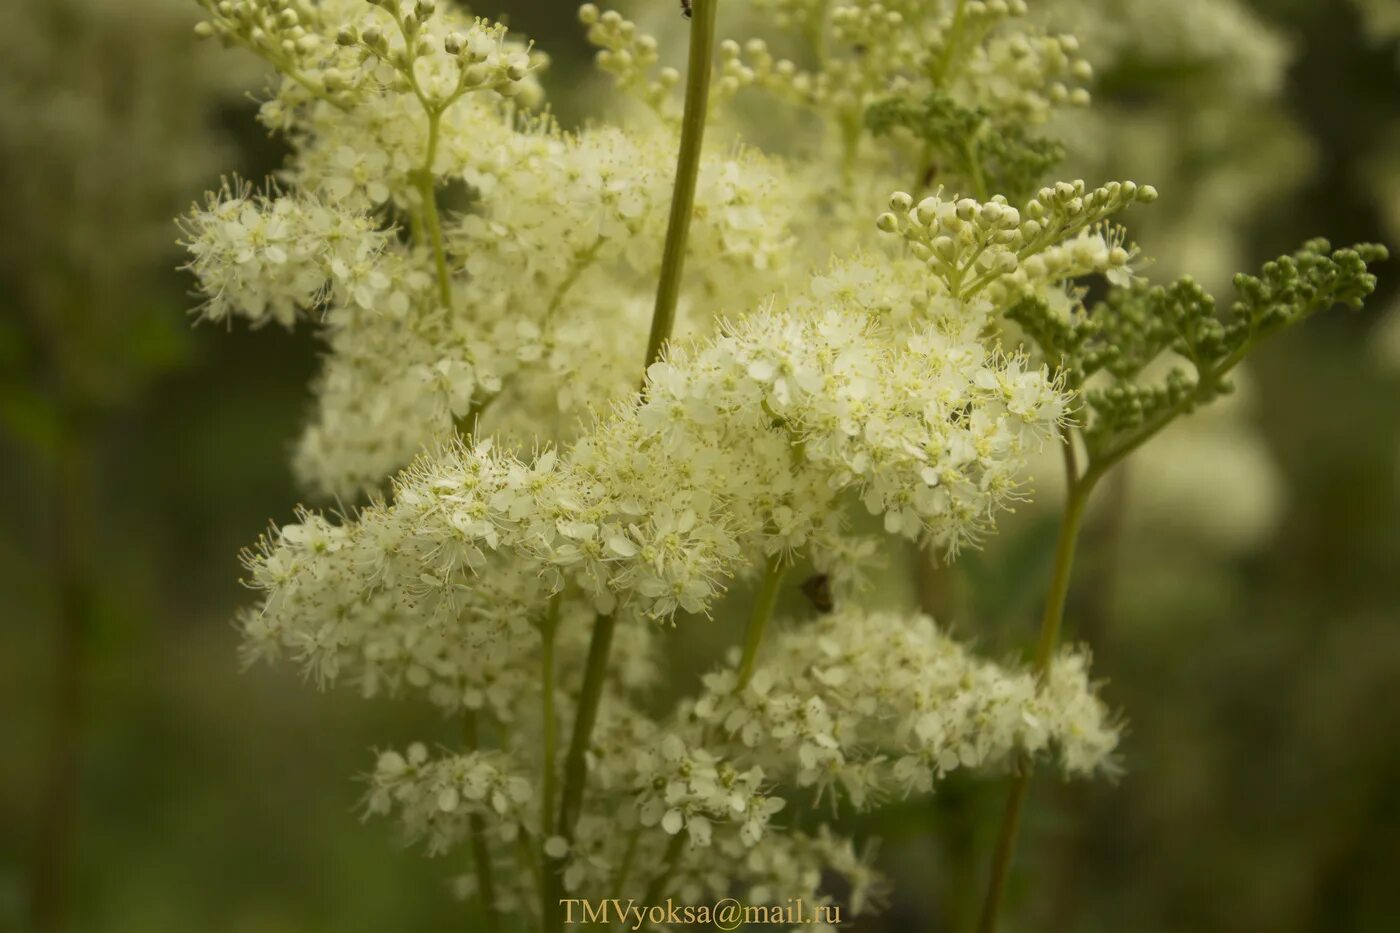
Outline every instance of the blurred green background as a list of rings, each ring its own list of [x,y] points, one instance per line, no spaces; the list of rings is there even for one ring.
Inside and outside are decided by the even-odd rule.
[[[443,733],[431,709],[317,693],[289,669],[240,669],[232,611],[246,600],[236,554],[297,501],[286,458],[301,423],[319,350],[309,333],[193,327],[171,218],[229,171],[260,179],[282,155],[253,120],[256,70],[192,39],[193,4],[174,0],[0,0],[8,32],[0,48],[0,576],[0,931],[30,929],[36,864],[68,865],[61,902],[71,930],[242,933],[471,929],[443,881],[457,867],[398,846],[388,825],[356,818],[368,750]],[[1266,347],[1254,368],[1250,404],[1222,429],[1251,435],[1277,492],[1253,531],[1220,544],[1153,496],[1170,481],[1226,498],[1208,454],[1184,479],[1131,470],[1090,529],[1071,613],[1093,644],[1106,695],[1131,724],[1117,784],[1037,786],[1012,890],[1016,929],[1106,931],[1387,931],[1400,929],[1400,702],[1400,356],[1393,318],[1400,270],[1392,260],[1370,311],[1326,316]],[[1288,153],[1255,152],[1246,172],[1276,172],[1288,182],[1223,220],[1204,213],[1191,236],[1231,238],[1250,268],[1317,233],[1345,242],[1399,237],[1400,77],[1395,42],[1366,33],[1351,3],[1273,0],[1258,12],[1295,45],[1278,115],[1292,126]],[[892,809],[864,824],[885,837],[882,864],[897,884],[889,911],[859,929],[953,929],[976,898],[1001,788],[952,781],[933,803]],[[1043,582],[1054,515],[1029,509],[984,553],[969,556],[944,594],[951,623],[996,653],[1027,639]],[[502,12],[555,57],[546,82],[565,121],[598,108],[571,2],[523,0],[479,5],[480,13]],[[1184,77],[1144,79],[1129,67],[1107,76],[1101,102],[1135,114],[1180,91]],[[1195,158],[1177,166],[1176,196],[1240,153],[1179,139]]]

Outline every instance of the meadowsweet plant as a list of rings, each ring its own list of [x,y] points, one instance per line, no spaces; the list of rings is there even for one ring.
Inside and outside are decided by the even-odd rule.
[[[1236,282],[1237,298],[1221,306],[1190,280],[1153,287],[1121,220],[1159,197],[1150,184],[1054,178],[1065,147],[1051,134],[1057,113],[1088,106],[1093,71],[1075,38],[1031,17],[1023,0],[761,0],[733,6],[735,38],[716,42],[730,7],[714,0],[649,4],[647,19],[688,33],[688,61],[667,62],[662,42],[624,12],[584,4],[578,19],[617,95],[619,119],[567,131],[549,115],[545,54],[499,25],[435,0],[205,0],[200,34],[257,52],[273,70],[260,117],[292,147],[287,166],[266,184],[231,180],[182,221],[205,318],[317,328],[327,351],[294,465],[312,497],[337,503],[331,511],[301,510],[245,555],[257,599],[239,620],[250,657],[292,659],[322,685],[349,684],[366,696],[419,695],[461,724],[457,745],[380,751],[368,767],[367,810],[391,816],[433,853],[468,850],[474,867],[457,888],[476,902],[488,927],[562,928],[564,897],[843,903],[852,914],[878,909],[885,888],[868,840],[847,837],[831,817],[933,792],[949,772],[967,770],[1013,783],[981,927],[993,930],[1033,766],[1086,778],[1114,769],[1119,716],[1098,699],[1088,651],[1059,644],[1077,528],[1101,477],[1171,423],[1231,391],[1230,373],[1262,339],[1332,305],[1358,305],[1373,288],[1378,246],[1336,251],[1320,240]],[[1040,637],[1027,665],[986,659],[913,608],[875,607],[866,572],[904,541],[948,560],[994,531],[998,515],[1036,492],[1026,463],[1047,449],[1063,456],[1069,490]],[[669,671],[663,648],[681,625],[719,628],[733,648],[706,671]]]

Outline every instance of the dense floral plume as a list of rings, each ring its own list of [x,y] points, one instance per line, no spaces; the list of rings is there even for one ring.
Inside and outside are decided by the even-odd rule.
[[[1090,104],[1091,54],[1017,0],[753,0],[734,20],[757,35],[724,42],[688,76],[692,90],[714,74],[708,110],[684,112],[664,41],[620,12],[584,4],[579,17],[602,70],[632,104],[625,119],[565,131],[543,107],[545,55],[501,26],[431,0],[206,0],[201,34],[256,52],[275,72],[260,116],[291,143],[289,164],[264,186],[230,181],[182,221],[205,319],[316,328],[327,350],[294,466],[312,496],[340,500],[334,512],[303,509],[244,556],[257,603],[239,617],[249,657],[293,659],[320,685],[349,684],[366,696],[417,694],[468,725],[463,747],[379,752],[368,779],[367,810],[392,815],[433,854],[470,846],[483,906],[550,925],[551,893],[656,891],[829,902],[823,879],[844,878],[853,911],[875,906],[884,887],[865,847],[793,812],[814,802],[862,810],[933,790],[950,771],[1027,776],[1038,761],[1080,778],[1114,769],[1119,722],[1097,695],[1086,650],[1060,647],[1056,618],[1028,665],[986,661],[913,608],[874,610],[862,583],[893,548],[921,548],[949,560],[995,531],[998,517],[1035,494],[1032,464],[1064,457],[1072,517],[1099,475],[1178,418],[1230,391],[1230,374],[1260,339],[1335,304],[1356,305],[1373,289],[1378,247],[1335,250],[1321,240],[1237,282],[1239,299],[1223,313],[1194,281],[1151,287],[1124,212],[1159,199],[1152,185],[1052,178],[1067,151],[1053,129]],[[663,247],[675,233],[676,150],[708,118],[716,127],[698,163],[676,332],[648,347],[657,284],[679,268]],[[664,642],[675,625],[714,624],[741,641],[691,692],[666,672]],[[799,565],[821,582],[824,597],[798,613],[781,600]],[[708,0],[667,28],[700,29],[714,11]],[[744,635],[730,588],[757,592]],[[492,878],[491,864],[520,858],[528,869]]]

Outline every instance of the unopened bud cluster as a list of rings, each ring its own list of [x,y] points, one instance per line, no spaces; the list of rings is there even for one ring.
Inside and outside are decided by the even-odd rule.
[[[1041,280],[1062,281],[1095,272],[1105,273],[1128,265],[1130,251],[1102,236],[1084,239],[1081,234],[1133,203],[1151,203],[1157,196],[1154,188],[1123,181],[1088,190],[1082,180],[1044,188],[1022,208],[1013,207],[1000,194],[984,204],[970,198],[944,198],[941,192],[915,202],[905,191],[890,196],[890,211],[879,216],[877,226],[881,232],[902,237],[915,257],[922,260],[953,296],[969,297],[1024,268],[1028,276]]]
[[[635,23],[614,10],[600,11],[596,5],[588,3],[579,8],[579,21],[587,27],[586,39],[599,49],[594,61],[600,70],[613,76],[619,90],[636,94],[647,104],[660,112],[667,112],[672,90],[679,82],[679,72],[673,67],[656,68],[660,59],[657,38],[640,31]]]
[[[387,83],[401,93],[423,94],[441,108],[468,91],[493,90],[507,97],[521,94],[533,65],[529,51],[506,41],[505,27],[480,19],[471,20],[456,13],[442,16],[433,0],[331,0],[327,3],[309,3],[304,0],[201,0],[211,18],[197,25],[197,34],[250,48],[306,91],[343,107],[352,106],[375,87],[372,82]],[[388,73],[375,75],[378,62],[388,67]]]
[[[773,25],[809,40],[818,35],[828,52],[815,68],[802,66],[790,59],[774,59],[763,39],[729,43],[722,53],[720,92],[730,95],[750,86],[763,88],[789,101],[858,122],[864,107],[892,92],[918,100],[932,92],[951,93],[969,105],[983,107],[1006,118],[1032,124],[1044,123],[1057,108],[1087,106],[1090,98],[1083,85],[1094,75],[1074,36],[1045,34],[1027,21],[1028,7],[1022,0],[975,0],[965,3],[842,2],[832,6],[827,16],[824,4],[785,0],[758,4],[773,11]]]

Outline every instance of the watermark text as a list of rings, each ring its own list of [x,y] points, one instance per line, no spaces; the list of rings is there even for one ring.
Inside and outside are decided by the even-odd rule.
[[[680,904],[669,898],[662,904],[644,905],[633,899],[607,899],[561,898],[565,924],[613,924],[634,932],[653,926],[711,925],[722,931],[734,931],[745,925],[781,925],[787,927],[810,925],[838,926],[842,921],[840,904],[805,904],[802,898],[791,898],[780,904],[744,904],[734,898],[723,898],[709,904]]]

